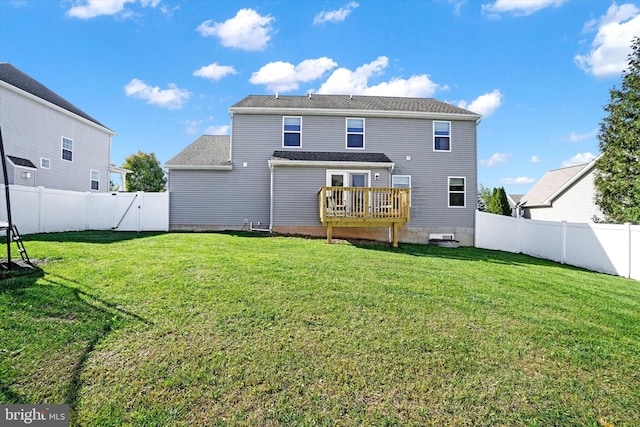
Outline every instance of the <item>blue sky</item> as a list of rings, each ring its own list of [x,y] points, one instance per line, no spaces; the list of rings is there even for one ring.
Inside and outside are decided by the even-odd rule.
[[[202,134],[228,134],[230,121],[228,108],[248,94],[285,94],[328,93],[431,97],[478,112],[484,116],[478,128],[478,180],[486,187],[504,186],[509,194],[525,193],[548,170],[588,161],[599,153],[596,135],[612,88],[620,85],[632,37],[640,35],[640,1],[571,0],[362,0],[274,1],[133,0],[0,0],[0,61],[9,62],[117,132],[112,141],[112,162],[120,166],[127,156],[138,151],[153,152],[163,164]]]

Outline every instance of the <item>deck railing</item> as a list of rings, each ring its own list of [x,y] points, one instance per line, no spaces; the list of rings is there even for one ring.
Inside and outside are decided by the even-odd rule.
[[[398,228],[410,220],[410,190],[406,188],[341,187],[322,187],[318,193],[319,201],[319,213],[321,222],[327,229],[327,240],[331,244],[333,227],[391,227],[393,231],[393,246],[398,246]]]
[[[392,221],[407,222],[409,218],[409,189],[403,188],[343,187],[322,187],[319,192],[320,217],[323,224],[327,221],[336,222],[346,221],[351,222],[388,222]]]

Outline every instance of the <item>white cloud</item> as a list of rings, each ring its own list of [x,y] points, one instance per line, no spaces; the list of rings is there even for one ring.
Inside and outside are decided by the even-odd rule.
[[[508,185],[526,185],[535,182],[535,179],[523,176],[519,177],[513,178],[504,178],[499,181],[499,184]]]
[[[582,134],[578,134],[574,132],[572,132],[565,138],[568,140],[572,142],[579,142],[593,138],[597,135],[598,131],[598,129],[594,129],[593,131],[586,133]]]
[[[207,135],[228,135],[230,130],[230,126],[228,125],[223,125],[221,126],[210,126],[206,128],[204,134]]]
[[[337,10],[329,11],[324,11],[315,16],[313,23],[317,25],[318,24],[329,22],[331,23],[335,23],[344,21],[354,8],[360,7],[358,3],[353,1],[343,7]]]
[[[503,94],[498,89],[494,89],[492,92],[481,95],[469,104],[465,101],[459,101],[458,106],[486,117],[492,114],[501,106]]]
[[[250,79],[250,83],[258,85],[264,85],[271,91],[280,91],[284,92],[298,89],[301,82],[307,82],[315,80],[319,78],[328,71],[338,66],[332,59],[325,57],[314,59],[307,59],[295,66],[291,63],[279,61],[269,63],[262,67],[258,71],[253,73]]]
[[[492,15],[496,15],[502,13],[511,13],[517,16],[527,16],[546,8],[551,7],[558,7],[568,0],[497,0],[492,4],[483,4],[482,9],[483,13],[487,13]]]
[[[414,75],[407,79],[395,78],[369,87],[369,79],[382,74],[389,61],[386,56],[382,56],[369,63],[359,67],[354,71],[344,68],[339,68],[333,72],[316,92],[320,94],[342,94],[388,96],[413,97],[431,97],[439,89],[447,89],[447,86],[440,86],[432,81],[427,74]]]
[[[640,10],[632,4],[624,4],[619,6],[614,3],[609,8],[606,14],[598,20],[588,21],[583,30],[587,32],[597,30],[597,34],[591,44],[591,50],[585,55],[576,55],[574,59],[575,63],[586,72],[598,77],[609,77],[619,75],[628,65],[628,55],[631,51],[631,42],[634,36],[640,36]]]
[[[72,7],[66,12],[67,16],[82,19],[90,19],[95,17],[104,15],[111,16],[116,15],[125,16],[129,16],[132,12],[126,9],[125,6],[128,3],[134,3],[138,2],[143,7],[150,7],[155,8],[160,2],[160,0],[75,0]]]
[[[538,155],[534,155],[530,157],[530,162],[535,164],[540,162],[541,161]]]
[[[488,167],[492,167],[501,164],[506,164],[508,159],[510,156],[510,154],[502,153],[495,153],[488,159],[483,159],[479,160],[479,163],[483,166]]]
[[[569,159],[562,162],[562,167],[567,167],[579,165],[588,163],[592,161],[596,156],[589,152],[579,153]]]
[[[158,87],[152,87],[148,85],[141,80],[137,79],[132,79],[124,88],[127,96],[146,100],[148,104],[151,104],[170,109],[177,109],[181,108],[191,95],[189,91],[183,89],[179,89],[175,84],[169,84],[167,89],[161,89]]]
[[[83,2],[74,2],[74,5],[67,12],[68,16],[81,19],[88,19],[103,15],[114,15],[123,11],[126,3],[130,3],[136,0],[87,0]]]
[[[454,7],[454,13],[457,15],[459,15],[462,7],[466,2],[466,0],[448,0],[448,3],[453,5]]]
[[[186,125],[185,133],[189,135],[192,135],[197,133],[198,131],[198,127],[201,122],[196,120],[190,120],[186,121],[181,122]]]
[[[193,72],[193,75],[213,80],[219,80],[224,77],[230,74],[237,74],[237,72],[233,66],[227,66],[219,65],[215,62],[209,65],[204,66],[197,70]]]
[[[224,22],[220,23],[209,20],[202,22],[196,29],[203,37],[216,36],[220,39],[222,46],[249,51],[256,51],[263,50],[271,38],[272,29],[271,24],[276,19],[269,15],[262,16],[252,9],[242,9],[237,12],[236,17],[231,18]]]

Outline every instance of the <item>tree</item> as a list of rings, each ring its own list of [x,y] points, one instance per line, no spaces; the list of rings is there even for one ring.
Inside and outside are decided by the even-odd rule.
[[[125,160],[123,167],[132,171],[126,175],[126,185],[127,191],[139,191],[156,192],[163,191],[166,183],[166,178],[158,160],[156,158],[154,153],[144,153],[138,150],[138,153],[128,156]]]
[[[485,187],[481,184],[478,194],[478,210],[500,215],[511,216],[511,210],[504,187],[498,187],[492,189]]]
[[[601,154],[595,164],[594,182],[596,189],[595,203],[600,207],[608,222],[617,223],[629,222],[640,225],[640,38],[634,36],[628,67],[622,74],[622,84],[619,90],[614,87],[610,92],[610,102],[603,109],[610,114],[601,122],[598,137]]]
[[[478,193],[478,203],[477,210],[484,212],[488,212],[488,206],[490,202],[492,194],[492,190],[486,187],[481,184]]]

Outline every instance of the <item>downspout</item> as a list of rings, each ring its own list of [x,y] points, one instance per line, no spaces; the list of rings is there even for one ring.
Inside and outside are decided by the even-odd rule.
[[[474,210],[473,219],[473,223],[472,221],[473,226],[472,243],[473,247],[476,247],[476,240],[477,216],[474,211],[477,210],[478,200],[478,195],[477,197],[478,189],[478,169],[477,167],[478,163],[477,144],[478,146],[477,138],[478,140],[477,128],[482,120],[482,116],[475,121],[476,128],[474,137],[475,141],[474,145],[476,161],[474,170],[475,178],[474,180],[476,185],[476,190],[475,188],[476,196],[476,206]]]

